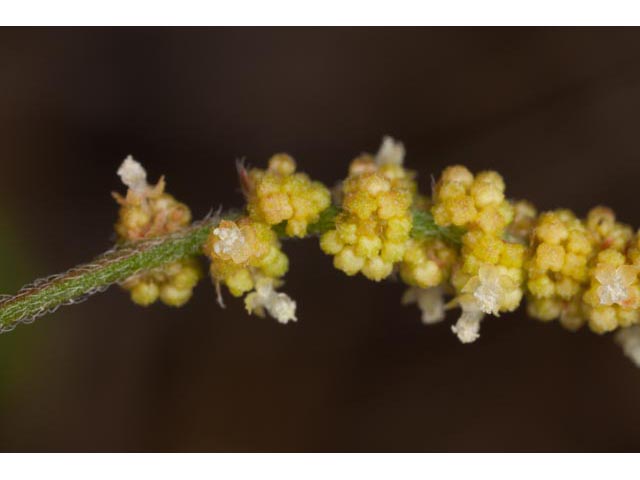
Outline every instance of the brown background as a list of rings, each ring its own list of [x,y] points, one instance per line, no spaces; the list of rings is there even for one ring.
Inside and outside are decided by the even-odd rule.
[[[153,179],[165,172],[170,190],[200,217],[220,204],[240,205],[233,160],[240,157],[261,166],[271,153],[287,149],[312,176],[330,183],[344,175],[348,160],[363,150],[375,151],[383,134],[391,134],[406,142],[409,166],[420,171],[422,187],[447,164],[462,162],[474,169],[497,168],[506,178],[510,197],[531,199],[542,209],[569,207],[581,214],[602,201],[615,208],[624,221],[639,226],[640,31],[579,29],[194,29],[2,30],[0,39],[0,289],[10,293],[34,277],[56,272],[88,259],[110,246],[116,209],[108,193],[120,187],[114,170],[129,152],[146,164]],[[202,282],[192,303],[178,311],[159,306],[136,308],[118,288],[0,337],[0,450],[248,450],[252,451],[365,450],[638,450],[640,446],[640,373],[608,337],[564,332],[557,324],[541,324],[518,312],[484,322],[482,340],[471,346],[460,345],[445,325],[423,327],[416,307],[400,307],[401,285],[348,278],[336,270],[312,240],[287,244],[292,261],[286,289],[298,300],[300,323],[287,326],[243,314],[241,302],[229,300],[226,312],[218,309],[210,282]]]

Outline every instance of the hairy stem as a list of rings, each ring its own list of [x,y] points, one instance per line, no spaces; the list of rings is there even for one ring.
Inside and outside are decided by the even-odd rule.
[[[135,243],[111,250],[96,258],[93,262],[73,268],[67,272],[44,279],[24,287],[14,297],[7,297],[0,301],[0,332],[11,330],[19,323],[31,321],[64,305],[76,303],[95,293],[106,290],[110,285],[120,282],[139,272],[153,269],[188,256],[199,254],[212,226],[218,223],[219,217],[215,216],[175,234]]]
[[[187,257],[200,254],[212,227],[218,224],[221,216],[215,215],[176,233],[115,248],[103,254],[90,263],[75,267],[64,273],[39,280],[22,288],[16,295],[0,298],[0,333],[11,330],[20,323],[27,323],[62,306],[78,303],[95,293],[103,292],[111,285],[122,282],[135,274],[160,267],[165,264]],[[425,212],[415,212],[412,236],[416,238],[437,238],[454,243],[460,243],[460,230],[440,227],[435,224],[431,215]],[[333,228],[335,218],[339,211],[336,207],[330,207],[322,213],[319,221],[309,227],[309,234],[314,235],[321,234]],[[274,227],[281,237],[285,237],[282,225]],[[234,217],[232,213],[224,217]]]

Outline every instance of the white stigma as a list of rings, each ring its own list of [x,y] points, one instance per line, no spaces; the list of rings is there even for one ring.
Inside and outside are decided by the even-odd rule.
[[[139,162],[135,161],[131,155],[128,155],[125,159],[116,173],[120,176],[122,183],[135,192],[141,193],[148,187],[146,171]]]
[[[502,275],[499,269],[494,266],[483,266],[479,269],[478,276],[471,279],[465,287],[465,289],[470,289],[479,309],[485,313],[495,315],[499,314],[500,303],[505,293]]]
[[[497,315],[499,310],[499,300],[501,296],[502,288],[496,281],[486,281],[481,283],[473,293],[474,298],[477,300],[480,310],[485,313],[490,314]]]
[[[421,320],[426,326],[440,322],[445,319],[444,298],[442,287],[423,288],[415,287],[410,287],[405,293],[402,299],[402,304],[417,303],[422,313]]]
[[[604,278],[601,286],[596,290],[601,304],[606,305],[621,304],[629,298],[629,290],[627,286],[628,282],[624,280],[619,268],[613,274]]]
[[[276,319],[279,323],[286,324],[292,321],[297,321],[296,312],[296,302],[290,298],[287,294],[275,291],[273,287],[273,283],[272,279],[262,278],[256,282],[256,290],[247,295],[245,299],[245,306],[249,313],[256,311],[259,315],[263,315],[265,309],[274,319]]]
[[[271,316],[284,325],[290,321],[297,321],[296,314],[296,302],[291,299],[286,293],[275,293],[275,294],[270,296],[270,297],[266,303],[265,307]]]
[[[232,256],[241,249],[243,248],[246,241],[241,231],[234,223],[231,227],[218,227],[213,230],[213,234],[217,236],[219,240],[214,245],[214,252],[218,255],[225,255]]]
[[[384,165],[388,164],[395,165],[402,165],[404,161],[405,153],[404,145],[400,142],[396,141],[390,136],[385,136],[377,153],[375,160],[377,165]]]
[[[451,327],[453,333],[456,334],[461,343],[474,343],[479,337],[480,323],[484,315],[482,311],[466,310],[463,309],[461,316],[455,325]]]
[[[622,329],[615,334],[615,339],[622,348],[625,355],[634,362],[636,366],[640,367],[640,326],[636,325]]]

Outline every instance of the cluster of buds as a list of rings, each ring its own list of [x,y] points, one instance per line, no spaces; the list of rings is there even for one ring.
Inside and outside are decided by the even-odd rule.
[[[331,200],[330,192],[322,183],[312,180],[304,173],[296,172],[296,163],[291,156],[282,153],[272,156],[269,161],[267,170],[253,169],[247,172],[240,165],[240,177],[244,193],[247,199],[247,208],[249,216],[254,220],[271,226],[286,222],[285,232],[288,236],[297,237],[304,237],[307,233],[308,225],[317,221],[321,212],[330,206]]]
[[[173,233],[189,225],[191,221],[191,213],[188,207],[166,192],[164,178],[160,179],[155,186],[147,183],[147,174],[142,165],[129,156],[124,161],[118,171],[121,180],[129,188],[125,197],[113,192],[114,197],[120,206],[119,215],[115,228],[119,243],[133,242]],[[150,305],[159,299],[168,306],[180,307],[191,298],[195,286],[202,277],[202,271],[196,258],[186,258],[154,270],[138,274],[122,282],[122,287],[128,291],[134,303],[144,306]]]
[[[335,220],[335,227],[322,235],[320,245],[323,252],[334,256],[334,266],[348,275],[354,275],[360,272],[369,279],[379,281],[391,275],[395,264],[402,260],[406,251],[412,227],[412,219],[411,208],[413,201],[411,173],[403,171],[402,165],[404,150],[401,144],[396,144],[383,143],[381,152],[376,158],[366,155],[357,158],[351,163],[349,175],[340,188],[341,207],[342,211]]]
[[[453,166],[445,169],[435,187],[432,211],[436,224],[444,226],[453,225],[471,230],[480,230],[490,235],[501,236],[507,225],[514,219],[514,209],[511,203],[505,199],[505,182],[497,172],[489,171],[479,173],[474,176],[465,166]]]
[[[584,223],[567,209],[542,213],[538,218],[531,236],[530,254],[527,262],[528,312],[532,317],[545,321],[559,319],[562,325],[571,330],[576,330],[584,324],[585,320],[581,299],[589,277],[589,262],[595,249],[594,241]]]
[[[173,262],[160,268],[133,276],[122,283],[122,287],[130,292],[131,299],[135,303],[142,306],[151,305],[159,299],[166,305],[174,307],[180,307],[189,301],[192,296],[194,288],[202,277],[202,270],[196,258],[188,258],[180,261]]]
[[[400,277],[407,284],[411,286],[426,289],[440,285],[447,279],[450,278],[452,268],[456,261],[458,256],[457,249],[452,245],[440,239],[410,239],[407,243],[406,250],[399,268]]]

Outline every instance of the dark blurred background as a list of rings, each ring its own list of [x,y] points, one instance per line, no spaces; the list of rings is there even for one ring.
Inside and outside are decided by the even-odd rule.
[[[236,157],[261,166],[274,151],[289,151],[308,174],[330,183],[344,176],[349,160],[362,151],[375,151],[384,133],[405,141],[408,165],[420,172],[423,189],[446,164],[464,163],[474,169],[497,168],[506,178],[510,197],[530,199],[542,209],[570,207],[582,215],[594,204],[607,203],[623,221],[639,226],[640,29],[430,29],[2,29],[0,35],[0,292],[11,293],[33,278],[64,270],[110,248],[116,209],[109,192],[121,188],[115,170],[130,152],[147,166],[152,180],[166,173],[170,192],[190,205],[197,218],[219,205],[241,205],[233,168]],[[403,285],[391,282],[378,284],[340,274],[312,241],[287,243],[292,265],[285,288],[299,302],[299,323],[287,326],[244,314],[242,302],[229,299],[226,311],[218,308],[210,281],[200,284],[192,301],[179,311],[160,306],[135,307],[118,287],[0,337],[0,450],[116,451],[503,450],[640,450],[640,373],[607,336],[566,332],[558,325],[535,322],[521,311],[485,321],[479,343],[462,346],[450,331],[450,322],[432,327],[420,325],[418,308],[400,306]]]

